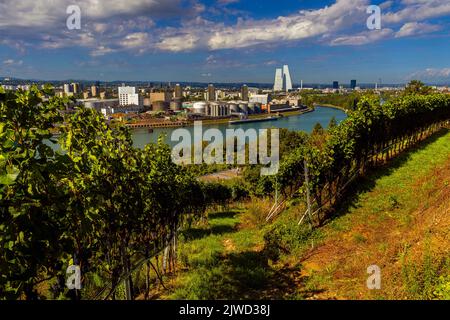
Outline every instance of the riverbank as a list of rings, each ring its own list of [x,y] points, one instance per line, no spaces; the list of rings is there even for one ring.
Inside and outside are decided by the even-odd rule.
[[[343,107],[331,104],[320,104],[314,103],[313,106],[315,107],[317,106],[331,108],[338,109],[347,113],[348,111],[348,109],[344,108]]]
[[[144,122],[140,122],[125,124],[129,127],[133,129],[148,128],[174,128],[192,126],[194,125],[194,121],[161,121],[155,122],[148,121]],[[223,118],[219,119],[205,119],[201,120],[204,125],[218,125],[229,124],[229,121],[233,118]],[[280,113],[280,117],[287,117],[296,116],[312,112],[314,111],[314,109],[308,108],[306,109],[291,111]],[[261,114],[249,115],[248,118],[250,120],[255,120],[262,119],[266,118],[271,115],[276,115],[277,113],[265,113]]]
[[[255,129],[255,130],[275,128],[286,129],[293,131],[299,131],[312,132],[316,124],[319,123],[325,128],[333,117],[339,122],[343,121],[347,116],[344,112],[335,108],[319,107],[314,109],[314,113],[312,109],[299,112],[285,113],[276,121],[267,121],[238,124],[233,126],[233,128],[240,129]],[[149,143],[155,143],[161,135],[166,135],[165,142],[171,146],[175,146],[178,142],[172,142],[170,139],[172,132],[178,128],[165,128],[154,128],[151,130],[144,128],[132,129],[133,141],[137,147],[144,147]],[[203,121],[202,124],[205,128],[215,128],[220,130],[225,136],[226,130],[230,128],[229,119],[219,122]],[[194,126],[190,125],[186,125],[184,129],[189,131],[192,136],[194,131]],[[266,114],[256,116],[263,117],[269,116]]]

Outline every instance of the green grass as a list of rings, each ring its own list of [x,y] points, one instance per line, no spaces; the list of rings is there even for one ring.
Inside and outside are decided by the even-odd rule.
[[[430,173],[432,169],[448,160],[450,153],[450,131],[445,133],[435,136],[411,151],[404,154],[391,161],[388,166],[378,169],[359,181],[354,188],[353,195],[348,198],[338,213],[339,218],[332,221],[329,226],[336,232],[348,231],[352,224],[352,213],[356,212],[363,218],[369,219],[374,227],[387,218],[394,218],[406,227],[410,224],[410,213],[422,204],[422,197],[418,197],[415,185],[418,179],[425,179],[420,191],[425,193],[433,187],[435,180]]]
[[[271,225],[241,227],[239,224],[250,220],[254,225],[259,219],[258,208],[251,208],[246,214],[242,209],[210,214],[206,225],[196,226],[183,232],[179,247],[181,270],[171,282],[170,291],[162,298],[175,299],[218,299],[303,298],[305,290],[317,290],[332,279],[333,269],[321,274],[314,274],[304,288],[300,288],[282,271],[286,262],[298,263],[305,251],[334,234],[350,231],[356,222],[364,222],[369,226],[375,228],[388,219],[393,219],[406,229],[411,222],[410,213],[419,207],[422,200],[417,194],[417,180],[425,177],[428,181],[419,185],[421,193],[432,189],[435,182],[430,173],[432,169],[448,160],[450,153],[450,132],[433,137],[413,150],[402,155],[390,162],[388,166],[375,170],[365,178],[359,180],[349,194],[347,200],[325,227],[311,231],[307,225],[297,226],[298,208],[293,207],[283,214]],[[416,286],[409,284],[412,293],[426,287],[428,295],[438,284],[436,276],[427,259],[421,268],[420,276],[427,280]],[[405,281],[414,282],[419,278],[416,271],[406,264],[404,273]],[[368,242],[363,233],[356,233],[352,235],[354,245],[363,246]],[[444,296],[448,284],[447,277],[440,282],[440,294]],[[270,248],[275,250],[280,263],[271,263]],[[380,243],[380,251],[387,251],[390,243]]]
[[[267,259],[253,249],[261,243],[262,235],[260,230],[248,229],[237,230],[241,213],[237,211],[210,214],[208,225],[189,229],[184,232],[184,240],[180,246],[179,251],[180,260],[184,269],[175,280],[174,288],[167,298],[172,299],[244,299],[252,297],[260,289],[267,285],[272,273],[267,263]]]

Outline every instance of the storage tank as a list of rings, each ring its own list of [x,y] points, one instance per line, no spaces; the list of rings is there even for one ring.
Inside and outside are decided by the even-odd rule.
[[[248,104],[246,103],[241,102],[240,104],[239,102],[239,108],[241,112],[248,114]]]
[[[254,114],[257,113],[256,110],[256,104],[254,103],[249,103],[248,105],[248,109],[250,114]]]
[[[254,104],[255,106],[255,113],[261,113],[262,108],[262,104],[260,103],[256,103]]]
[[[222,105],[224,109],[224,116],[226,116],[230,115],[230,108],[228,104],[224,103]]]
[[[152,105],[152,110],[155,111],[164,111],[164,112],[168,111],[168,103],[164,101],[154,101]]]
[[[239,112],[239,108],[237,104],[235,103],[230,103],[229,105],[230,107],[230,111],[234,113],[235,113]]]
[[[209,115],[213,117],[217,117],[219,114],[219,107],[218,103],[213,102],[209,104],[209,112],[208,116]]]
[[[179,101],[171,101],[170,104],[170,109],[173,111],[180,111],[182,108],[182,103]]]
[[[193,105],[193,112],[196,113],[201,114],[205,114],[207,106],[208,106],[206,102],[195,102]]]

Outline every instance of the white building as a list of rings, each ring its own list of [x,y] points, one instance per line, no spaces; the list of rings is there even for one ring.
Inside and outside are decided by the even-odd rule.
[[[283,68],[283,90],[287,92],[293,89],[292,85],[292,81],[288,65],[284,65]]]
[[[283,90],[283,71],[281,68],[277,68],[276,70],[274,84],[274,91],[279,91]]]
[[[267,105],[269,101],[269,95],[267,94],[252,94],[251,96],[250,94],[249,101],[251,103],[259,103],[263,105]]]
[[[140,93],[136,93],[136,88],[134,87],[120,87],[118,88],[119,100],[119,105],[122,106],[127,106],[131,105],[142,106],[143,104],[143,98],[138,94]]]
[[[292,81],[288,65],[284,65],[282,69],[278,68],[276,69],[274,85],[273,90],[276,91],[285,91],[287,92],[293,89],[292,85]]]
[[[69,84],[64,84],[63,88],[64,92],[64,94],[68,96],[72,94],[73,93],[71,89],[71,85]]]
[[[3,89],[6,90],[16,90],[16,87],[12,85],[2,85]]]

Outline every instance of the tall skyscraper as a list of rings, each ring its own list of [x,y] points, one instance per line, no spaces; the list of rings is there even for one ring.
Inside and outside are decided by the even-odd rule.
[[[216,99],[216,95],[215,88],[213,84],[209,84],[208,86],[207,93],[207,100],[210,101],[215,101]]]
[[[356,87],[356,85],[357,81],[355,80],[351,80],[350,87],[350,88],[354,90]]]
[[[333,89],[339,89],[339,82],[337,81],[333,81]]]
[[[288,65],[284,65],[283,68],[283,79],[284,85],[283,87],[284,91],[288,92],[288,91],[292,90],[292,80],[290,74]]]
[[[288,65],[284,65],[283,68],[278,68],[276,69],[274,85],[274,91],[284,91],[289,92],[287,91],[292,90],[292,81]]]
[[[277,68],[276,71],[275,75],[274,88],[273,90],[275,91],[279,91],[283,90],[283,71],[281,68]]]
[[[70,84],[64,84],[64,94],[67,95],[68,95],[72,92]]]
[[[248,87],[247,85],[243,85],[241,89],[241,99],[244,101],[249,101],[249,92]]]
[[[97,97],[98,93],[98,87],[94,85],[92,86],[91,87],[91,91],[92,97]]]
[[[183,90],[180,84],[176,84],[175,86],[174,93],[174,98],[179,99],[177,98],[182,98],[183,96]]]
[[[77,83],[72,83],[71,86],[72,87],[72,91],[74,94],[78,94],[79,92],[79,84]]]

